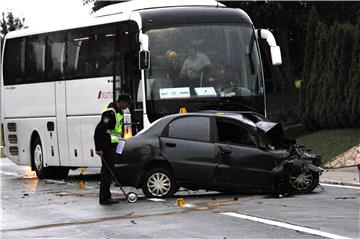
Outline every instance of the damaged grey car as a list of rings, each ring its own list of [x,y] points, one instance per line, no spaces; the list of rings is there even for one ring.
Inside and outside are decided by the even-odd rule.
[[[123,154],[117,157],[115,171],[123,186],[141,187],[146,196],[159,198],[168,197],[176,193],[181,186],[191,190],[205,189],[226,192],[246,192],[250,191],[272,193],[310,193],[317,187],[322,170],[320,156],[312,153],[292,140],[284,138],[283,128],[280,123],[271,122],[259,114],[251,112],[228,113],[224,112],[205,112],[199,113],[178,114],[167,116],[156,121],[149,127],[127,141]]]

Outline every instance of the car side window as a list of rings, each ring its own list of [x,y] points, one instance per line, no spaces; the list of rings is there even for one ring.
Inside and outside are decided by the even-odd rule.
[[[217,141],[221,143],[225,143],[241,145],[246,145],[250,146],[255,147],[256,145],[254,141],[255,136],[250,134],[247,130],[238,124],[229,120],[218,118],[216,120],[217,125],[218,137]]]
[[[184,117],[177,119],[169,124],[168,127],[168,136],[171,138],[185,139],[188,140],[201,141],[210,142],[210,118],[208,117]]]

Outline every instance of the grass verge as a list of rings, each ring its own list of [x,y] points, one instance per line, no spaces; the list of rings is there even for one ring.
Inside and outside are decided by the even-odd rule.
[[[360,129],[354,128],[348,129],[324,130],[312,133],[307,134],[297,138],[297,142],[304,145],[308,148],[312,149],[314,153],[321,154],[323,163],[325,163],[331,159],[341,154],[347,150],[355,146],[360,144]]]

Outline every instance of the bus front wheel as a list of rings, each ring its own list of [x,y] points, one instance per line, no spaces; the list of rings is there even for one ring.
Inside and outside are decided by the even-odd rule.
[[[32,157],[33,169],[35,169],[36,174],[39,179],[43,179],[47,177],[48,175],[48,168],[44,167],[44,162],[43,157],[44,155],[42,146],[40,138],[37,135],[33,142],[32,147]]]
[[[69,168],[63,167],[44,167],[44,162],[43,157],[44,155],[42,146],[40,138],[37,136],[34,141],[32,147],[32,157],[33,169],[35,169],[36,174],[39,179],[44,179],[48,178],[57,179],[63,179],[67,177],[69,172]]]

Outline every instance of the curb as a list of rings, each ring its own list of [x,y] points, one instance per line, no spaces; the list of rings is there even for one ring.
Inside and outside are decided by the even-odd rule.
[[[320,184],[323,183],[330,184],[339,185],[348,186],[352,186],[359,187],[360,189],[360,183],[345,182],[339,181],[324,180],[320,180]]]

